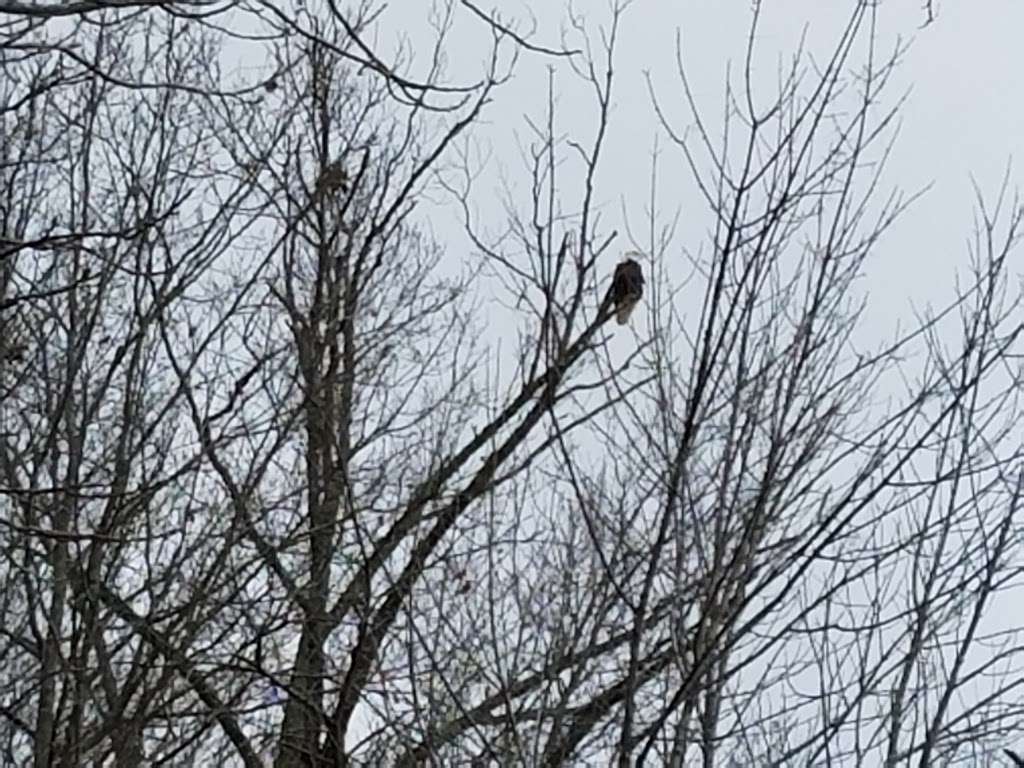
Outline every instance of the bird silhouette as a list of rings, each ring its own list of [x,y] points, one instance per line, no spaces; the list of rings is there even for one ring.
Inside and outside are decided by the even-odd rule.
[[[645,282],[640,264],[631,257],[639,254],[635,252],[629,252],[617,266],[614,273],[611,285],[602,304],[604,311],[614,310],[617,322],[620,326],[626,324],[633,310],[642,297]]]

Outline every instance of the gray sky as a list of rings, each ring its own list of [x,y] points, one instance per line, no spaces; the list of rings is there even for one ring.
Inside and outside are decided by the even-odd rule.
[[[1007,0],[941,3],[936,22],[921,30],[924,15],[919,2],[887,0],[880,11],[878,48],[887,52],[900,40],[910,44],[896,80],[889,90],[890,104],[906,92],[909,100],[900,115],[900,133],[884,179],[910,194],[930,184],[932,188],[900,219],[875,251],[868,283],[872,310],[880,318],[908,317],[910,298],[917,305],[949,299],[952,271],[966,262],[966,241],[972,230],[974,196],[970,175],[976,177],[984,194],[994,197],[1009,161],[1024,158],[1024,102],[1020,98],[1024,53],[1018,38],[1024,26],[1024,3]],[[626,12],[615,63],[617,81],[609,144],[597,190],[610,224],[622,231],[622,211],[639,220],[647,197],[651,146],[659,131],[643,76],[647,70],[681,129],[687,122],[675,71],[675,40],[678,32],[697,96],[711,114],[720,114],[726,66],[740,67],[752,10],[749,2],[713,0],[636,0]],[[850,4],[802,0],[777,0],[766,4],[758,34],[758,73],[770,87],[780,58],[790,57],[805,30],[808,50],[823,55],[830,51]],[[536,118],[543,114],[550,59],[533,55],[520,63],[514,82],[504,88],[486,115],[491,123],[487,136],[494,153],[491,170],[503,164],[512,180],[524,186],[528,179],[518,159],[514,133],[525,135],[524,112]],[[666,215],[678,205],[682,217],[678,244],[694,251],[707,241],[709,219],[677,151],[664,142],[659,205]],[[556,0],[505,0],[482,8],[498,8],[504,20],[519,19],[518,30],[528,29],[531,14],[536,20],[535,42],[557,46],[567,7]],[[561,126],[578,139],[592,136],[594,105],[586,84],[573,78],[564,63],[555,62]],[[466,11],[459,12],[448,56],[452,76],[479,72],[487,35]],[[385,29],[404,30],[415,43],[426,33],[427,5],[420,0],[392,2],[382,20]],[[607,1],[577,2],[592,30],[610,18]],[[1011,185],[1020,183],[1022,167],[1013,166]],[[572,201],[571,173],[563,188]],[[459,240],[453,224],[449,237]]]

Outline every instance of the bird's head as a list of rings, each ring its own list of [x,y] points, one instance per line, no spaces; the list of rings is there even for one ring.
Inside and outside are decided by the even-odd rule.
[[[645,282],[640,264],[640,259],[644,259],[644,255],[641,251],[632,251],[624,252],[622,260],[619,264],[624,265],[628,265],[635,270],[635,273],[642,285]]]

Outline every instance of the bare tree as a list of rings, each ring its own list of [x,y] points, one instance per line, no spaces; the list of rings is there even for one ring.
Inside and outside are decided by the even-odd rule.
[[[680,54],[679,78],[687,125],[674,123],[663,93],[651,92],[662,129],[707,205],[708,242],[683,244],[659,210],[660,148],[643,217],[612,230],[598,179],[613,113],[615,47],[629,4],[617,3],[600,23],[571,14],[558,45],[470,2],[440,4],[432,15],[435,46],[416,75],[372,49],[376,9],[258,5],[266,69],[233,77],[220,70],[228,5],[90,3],[7,7],[0,100],[0,618],[0,745],[6,762],[39,766],[262,765],[972,765],[1002,751],[1022,725],[1020,631],[1001,612],[1020,579],[1020,298],[1010,271],[1024,212],[1008,181],[989,204],[979,190],[977,231],[954,300],[883,341],[865,336],[871,253],[910,199],[880,190],[899,102],[885,90],[902,53],[877,51],[874,4],[858,3],[824,62],[797,50],[770,93],[754,76],[760,4],[755,4],[745,66],[726,83],[722,110],[700,104]],[[507,185],[501,222],[484,208],[474,143],[518,62],[528,55],[551,63],[547,102],[525,118],[525,192]],[[614,325],[606,289],[620,251],[642,251],[648,287],[630,326]],[[488,56],[480,79],[461,86],[444,67],[452,28],[462,18],[487,34]],[[440,199],[462,212],[469,250],[459,254],[434,236],[421,209]],[[590,135],[567,135],[556,94],[567,86],[591,93],[595,118]]]

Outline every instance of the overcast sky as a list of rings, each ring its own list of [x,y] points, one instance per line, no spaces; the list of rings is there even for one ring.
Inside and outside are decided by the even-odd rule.
[[[921,29],[926,16],[918,0],[884,0],[880,11],[878,49],[887,53],[901,41],[908,46],[886,102],[890,106],[907,96],[899,117],[899,131],[880,195],[895,186],[909,194],[928,188],[876,246],[863,284],[869,293],[869,312],[864,319],[866,335],[876,343],[891,336],[899,320],[912,322],[912,307],[940,306],[952,298],[955,271],[966,271],[975,212],[974,177],[983,195],[994,201],[1009,163],[1011,188],[1024,185],[1024,48],[1019,41],[1024,25],[1024,1],[941,2],[935,22]],[[612,227],[622,230],[622,211],[639,218],[647,198],[651,148],[660,131],[643,74],[649,72],[665,105],[686,125],[685,110],[674,67],[677,34],[697,98],[710,113],[720,114],[727,66],[741,67],[752,12],[748,0],[636,0],[626,13],[615,61],[616,81],[611,131],[596,194]],[[853,3],[836,0],[768,0],[758,31],[757,73],[771,86],[780,58],[789,59],[804,33],[809,50],[823,56],[830,53]],[[529,181],[517,157],[513,132],[527,133],[522,115],[543,116],[549,60],[529,55],[488,112],[494,164],[503,165],[525,186]],[[661,136],[665,154],[661,170],[660,207],[667,218],[677,205],[682,218],[677,246],[693,252],[708,246],[711,221],[680,156]],[[561,128],[578,139],[590,138],[595,111],[589,90],[556,61]],[[557,0],[516,0],[498,3],[504,19],[519,18],[523,30],[532,14],[537,20],[534,43],[557,46],[566,6]],[[478,72],[483,49],[481,27],[463,13],[449,52],[452,74]],[[414,35],[422,31],[425,15],[420,0],[403,0],[391,4],[385,23]],[[1019,625],[1019,597],[995,600],[985,628]],[[609,19],[606,0],[578,1],[592,29]],[[458,242],[456,225],[447,230],[453,242]],[[477,195],[477,205],[486,205],[486,195]],[[1024,261],[1009,270],[1019,276]],[[573,178],[566,176],[566,194]]]
[[[1024,4],[1016,0],[941,3],[936,22],[922,29],[925,14],[915,0],[885,0],[880,15],[879,48],[888,52],[900,38],[909,45],[897,80],[889,90],[890,103],[908,94],[886,180],[910,193],[931,185],[929,190],[902,218],[879,245],[870,266],[871,307],[877,318],[907,317],[909,298],[917,305],[949,298],[953,270],[966,263],[966,241],[971,232],[973,212],[972,173],[984,193],[994,196],[1009,162],[1019,160],[1011,173],[1016,186],[1024,176],[1024,100],[1020,99],[1024,54],[1018,38],[1024,26]],[[616,87],[609,150],[604,160],[598,195],[610,224],[620,228],[623,208],[633,216],[641,215],[648,188],[651,146],[659,131],[643,73],[649,72],[666,104],[686,124],[674,62],[677,33],[698,99],[713,113],[720,112],[726,66],[739,66],[751,16],[751,3],[739,0],[637,0],[627,9],[616,56]],[[765,4],[758,34],[758,70],[771,82],[780,57],[790,57],[804,31],[809,49],[823,55],[830,51],[851,4],[816,0],[774,0]],[[522,184],[528,182],[517,157],[513,132],[526,133],[523,115],[542,116],[550,58],[530,56],[520,64],[514,81],[500,93],[488,114],[493,169],[501,164]],[[683,166],[681,154],[664,144],[660,206],[667,215],[677,205],[681,214],[680,246],[695,250],[708,240],[709,219]],[[506,0],[480,6],[499,9],[504,20],[518,19],[517,29],[527,30],[533,16],[537,27],[531,41],[557,47],[567,8],[557,0]],[[556,62],[561,125],[579,138],[588,138],[595,110],[587,87]],[[461,11],[447,53],[452,77],[479,72],[486,36],[469,13]],[[404,30],[415,42],[425,33],[428,14],[423,0],[399,0],[388,5],[383,29]],[[577,2],[592,29],[610,19],[607,1]]]

